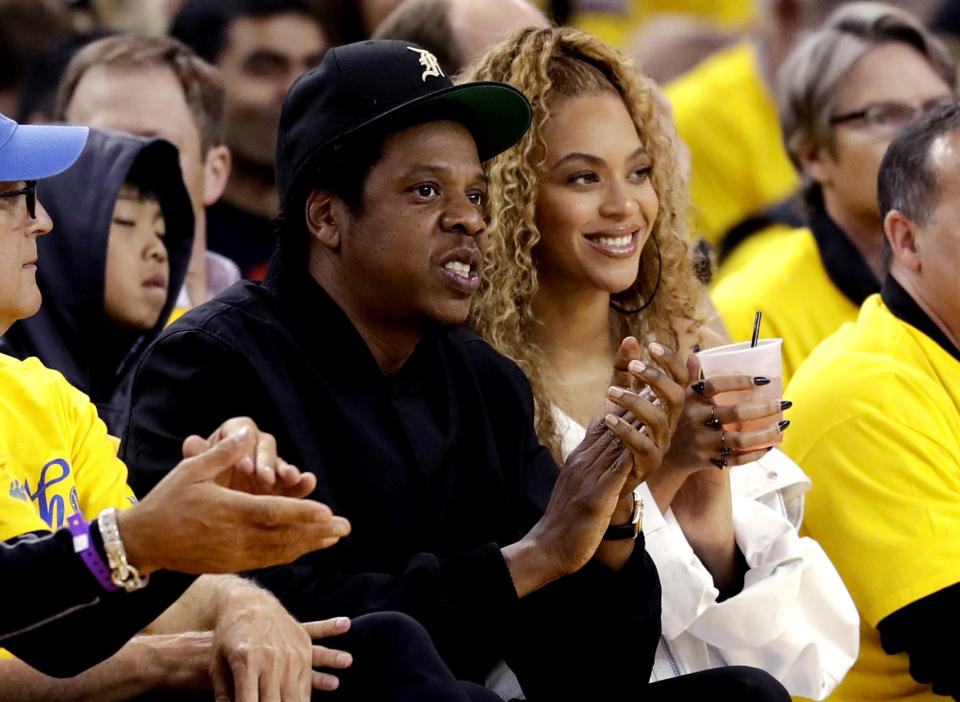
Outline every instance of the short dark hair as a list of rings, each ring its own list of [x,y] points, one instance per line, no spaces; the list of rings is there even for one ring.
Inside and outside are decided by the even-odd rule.
[[[68,65],[60,82],[54,111],[58,120],[65,121],[68,106],[83,75],[91,68],[102,65],[124,70],[165,66],[174,73],[183,90],[186,103],[201,135],[201,147],[203,155],[212,147],[223,143],[224,86],[217,69],[202,59],[183,43],[170,37],[154,37],[131,33],[124,33],[94,41],[77,52]]]
[[[878,198],[881,221],[891,210],[896,210],[921,227],[926,224],[940,197],[940,175],[935,165],[930,162],[929,153],[933,142],[939,138],[960,129],[960,102],[953,102],[923,113],[905,126],[889,145],[881,163],[878,176]],[[889,242],[885,240],[883,258],[884,268],[888,270],[892,252]]]
[[[366,181],[372,170],[383,157],[385,144],[392,135],[410,127],[432,121],[447,119],[469,124],[456,104],[444,107],[428,106],[421,109],[412,109],[400,116],[354,134],[339,138],[312,157],[298,173],[281,205],[281,213],[275,221],[275,232],[289,251],[304,246],[309,239],[303,208],[310,193],[316,189],[323,189],[339,197],[353,213],[359,213],[363,206]]]
[[[450,0],[405,0],[386,17],[375,32],[372,39],[394,39],[408,41],[419,45],[434,54],[441,66],[448,75],[456,75],[462,70],[464,58],[453,40],[449,17]]]
[[[327,190],[341,199],[353,213],[358,213],[362,207],[364,187],[368,176],[373,168],[382,158],[384,143],[388,135],[373,133],[355,141],[342,142],[315,155],[301,171],[291,186],[274,224],[275,234],[288,252],[304,255],[310,235],[305,219],[304,206],[309,195],[315,189]],[[298,260],[300,255],[295,255],[294,260]]]
[[[306,0],[187,0],[174,18],[170,28],[170,35],[178,39],[190,47],[202,58],[215,64],[226,44],[231,21],[239,17],[261,17],[292,13],[297,13],[310,17],[319,24],[319,19]]]

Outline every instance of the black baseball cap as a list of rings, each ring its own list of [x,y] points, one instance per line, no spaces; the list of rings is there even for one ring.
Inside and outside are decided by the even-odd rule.
[[[276,177],[281,203],[285,203],[292,186],[303,171],[320,154],[343,148],[367,135],[388,133],[392,124],[404,125],[435,120],[452,119],[463,123],[475,140],[480,160],[484,161],[504,151],[519,141],[530,125],[532,113],[529,102],[521,92],[502,82],[476,82],[454,85],[432,54],[414,43],[395,40],[368,40],[329,49],[319,65],[298,78],[287,94],[282,109],[277,144]]]

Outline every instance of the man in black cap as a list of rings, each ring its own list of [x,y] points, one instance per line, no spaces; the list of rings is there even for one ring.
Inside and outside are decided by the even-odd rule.
[[[640,375],[661,400],[655,404],[627,391],[593,427],[561,471],[535,437],[531,391],[521,370],[476,337],[455,327],[466,319],[472,294],[479,285],[487,181],[480,163],[516,143],[530,124],[530,104],[514,88],[493,82],[453,86],[432,54],[405,41],[372,41],[338,47],[294,84],[284,103],[278,142],[277,179],[284,208],[280,221],[280,244],[262,285],[244,282],[178,320],[146,354],[136,374],[129,427],[123,445],[136,490],[145,491],[164,474],[186,431],[244,412],[277,437],[278,447],[293,463],[318,475],[317,497],[351,520],[354,532],[337,547],[256,575],[299,618],[389,610],[408,612],[426,628],[445,662],[459,678],[479,682],[504,658],[531,699],[604,699],[622,695],[648,679],[659,632],[659,581],[639,535],[640,509],[632,489],[660,464],[682,404],[683,363],[666,353],[661,370],[649,368]],[[631,384],[624,352],[622,381]],[[351,684],[350,672],[342,676],[344,694]]]

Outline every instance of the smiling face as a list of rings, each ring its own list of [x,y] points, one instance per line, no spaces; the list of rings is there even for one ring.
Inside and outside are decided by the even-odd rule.
[[[142,196],[137,188],[125,184],[121,189],[114,210],[110,230],[106,262],[105,285],[105,310],[108,320],[117,326],[148,331],[156,325],[167,299],[169,279],[169,264],[164,240],[165,224],[161,207],[155,199]]]
[[[41,295],[36,281],[37,261],[37,237],[50,232],[52,227],[51,218],[38,200],[36,204],[36,218],[31,218],[27,210],[25,195],[0,198],[0,291],[0,334],[4,333],[16,321],[30,317],[40,309]],[[0,192],[7,192],[24,188],[25,182],[0,182]]]
[[[480,284],[481,247],[485,239],[484,201],[487,187],[473,138],[464,126],[456,122],[440,121],[416,125],[394,133],[385,139],[382,158],[374,165],[366,178],[361,205],[348,216],[339,238],[339,274],[356,310],[368,321],[391,328],[422,331],[425,323],[460,324],[466,319],[471,297]]]
[[[545,163],[537,196],[536,221],[542,237],[537,249],[537,265],[541,288],[601,290],[613,294],[629,288],[636,279],[642,249],[649,236],[659,208],[658,198],[649,179],[652,163],[641,142],[635,126],[621,98],[611,93],[600,93],[563,99],[551,105],[550,118],[544,125]]]

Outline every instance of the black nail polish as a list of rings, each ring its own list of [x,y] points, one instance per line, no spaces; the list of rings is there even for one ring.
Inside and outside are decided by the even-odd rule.
[[[693,352],[696,353],[700,352],[701,350],[701,345],[699,344],[695,344],[693,348]]]
[[[704,394],[705,386],[705,381],[699,381],[691,385],[692,390],[698,394],[702,396]]]
[[[768,377],[758,376],[753,378],[754,384],[758,386],[768,385],[771,381]]]
[[[780,431],[783,432],[790,424],[790,420],[784,420],[780,422],[779,422],[778,426]]]
[[[771,451],[775,447],[771,446],[770,446],[765,449],[765,452],[767,452],[767,453]]]
[[[780,410],[784,410],[788,409],[792,406],[793,402],[788,400],[784,400],[780,402]]]
[[[717,468],[722,469],[728,465],[727,460],[720,458],[710,458],[710,460]]]
[[[715,428],[720,428],[721,424],[720,420],[714,417],[706,421],[704,424],[706,427]]]
[[[719,453],[722,455],[728,455],[733,453],[734,449],[731,448],[726,446],[721,446],[719,449]]]

